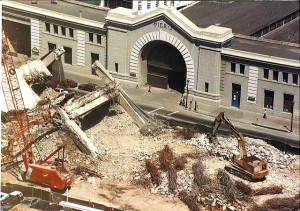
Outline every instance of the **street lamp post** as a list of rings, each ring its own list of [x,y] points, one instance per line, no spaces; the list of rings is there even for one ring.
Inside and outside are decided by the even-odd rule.
[[[294,108],[294,104],[295,102],[294,101],[292,102],[291,115],[292,113],[291,118],[291,122],[290,131],[293,132],[293,120]]]
[[[188,106],[188,96],[189,92],[188,88],[189,80],[187,80],[187,90],[186,103],[185,107],[187,108]]]

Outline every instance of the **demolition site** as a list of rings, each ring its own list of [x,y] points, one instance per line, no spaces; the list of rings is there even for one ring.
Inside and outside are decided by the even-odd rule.
[[[273,112],[259,108],[261,93],[256,85],[255,92],[247,93],[247,98],[239,99],[241,90],[227,94],[225,82],[217,83],[218,78],[206,72],[204,91],[197,86],[202,82],[199,75],[203,69],[194,69],[194,54],[174,52],[171,39],[180,27],[171,29],[172,35],[163,32],[171,28],[159,29],[157,41],[147,43],[146,39],[154,39],[156,31],[133,43],[133,53],[126,57],[130,62],[116,62],[124,52],[114,49],[114,42],[105,37],[112,47],[105,50],[109,59],[93,55],[89,62],[81,51],[87,51],[91,47],[80,42],[82,31],[75,31],[78,41],[76,63],[69,47],[48,43],[44,44],[37,36],[45,36],[48,22],[55,21],[50,18],[43,29],[36,19],[40,14],[34,10],[37,5],[47,11],[60,4],[69,4],[81,9],[78,24],[92,25],[85,21],[86,16],[81,11],[101,9],[82,3],[75,3],[70,0],[49,2],[35,1],[19,3],[5,0],[3,10],[4,24],[2,29],[1,112],[1,210],[66,210],[115,211],[119,210],[174,211],[226,210],[233,211],[299,210],[300,200],[299,111],[299,91],[297,65],[292,59],[282,63],[284,59],[280,58],[272,64],[268,63],[269,68],[279,67],[293,75],[297,74],[297,83],[285,89],[294,93],[293,104],[275,103]],[[225,43],[230,42],[233,36],[241,36],[234,41],[243,40],[242,35],[233,35],[231,29],[216,25],[205,28],[208,37],[216,42],[204,47],[206,41],[201,42],[200,64],[207,60],[207,68],[215,67],[223,69],[217,74],[234,82],[234,73],[225,74],[226,64],[243,60],[237,56],[233,59]],[[164,7],[139,15],[123,8],[101,10],[108,14],[106,21],[111,25],[106,29],[112,31],[110,35],[118,42],[118,33],[124,32],[122,21],[134,29],[140,22],[152,17],[162,17],[170,26],[169,17],[184,17],[176,10]],[[11,22],[15,26],[24,27],[27,41],[24,45],[15,42]],[[13,19],[21,16],[11,14],[14,10],[19,14],[30,13],[31,33],[27,33],[27,23],[22,26]],[[239,119],[240,109],[256,112],[250,125]],[[281,128],[266,125],[268,121],[281,119],[292,124]],[[246,69],[250,80],[251,74],[265,67],[256,62],[259,68],[247,64]],[[217,66],[207,58],[217,59],[217,48],[225,47]],[[176,57],[175,65],[167,67],[158,62],[163,57],[170,62]],[[197,31],[194,25],[186,30],[199,38],[204,33]],[[201,112],[204,108],[209,107],[221,108],[209,113]],[[148,50],[137,50],[137,45],[147,45]],[[298,44],[287,44],[282,48],[297,48]],[[269,83],[256,78],[256,83]],[[187,9],[196,7],[201,3],[195,3]],[[178,43],[185,48],[186,41]],[[55,12],[52,16],[58,18],[59,14]],[[163,73],[168,76],[161,81]],[[65,33],[62,27],[58,33]],[[209,90],[224,93],[210,93]],[[30,4],[21,9],[22,4]],[[299,9],[296,18],[299,22]],[[226,107],[230,100],[231,108]],[[284,108],[292,110],[281,112]],[[222,90],[214,88],[224,86]],[[260,38],[253,38],[251,43]],[[44,13],[45,17],[52,14]],[[98,28],[104,27],[99,23]]]
[[[10,50],[9,40],[4,36],[3,49],[3,73],[2,84],[6,102],[7,112],[2,112],[1,127],[2,171],[1,181],[2,189],[9,189],[23,190],[25,186],[51,192],[42,199],[59,204],[67,196],[103,205],[109,210],[256,210],[277,209],[278,203],[283,207],[288,206],[290,210],[295,210],[299,205],[299,155],[276,148],[263,140],[246,137],[237,129],[223,113],[217,116],[209,133],[202,132],[195,126],[183,124],[170,124],[167,120],[145,112],[136,105],[122,88],[121,84],[112,78],[108,71],[97,61],[92,65],[96,77],[105,78],[105,86],[93,84],[79,84],[77,88],[64,88],[72,86],[63,77],[63,71],[60,67],[61,57],[64,53],[64,49],[55,49],[38,60],[31,60]],[[221,123],[228,127],[232,134],[216,134]],[[27,190],[27,197],[42,197],[39,195]],[[22,204],[14,206],[13,210],[22,210]]]

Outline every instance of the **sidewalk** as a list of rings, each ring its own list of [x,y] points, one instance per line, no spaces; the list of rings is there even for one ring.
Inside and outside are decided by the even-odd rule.
[[[172,90],[165,90],[153,87],[152,86],[151,93],[148,91],[148,87],[142,86],[137,89],[135,84],[129,82],[121,82],[122,87],[132,99],[132,100],[147,112],[153,114],[164,116],[167,118],[171,118],[196,124],[203,124],[210,128],[215,118],[220,112],[225,111],[225,114],[238,129],[243,133],[250,136],[283,143],[287,144],[293,147],[299,148],[299,116],[294,116],[293,128],[293,132],[289,132],[290,126],[290,119],[286,119],[275,117],[269,115],[267,119],[264,119],[262,114],[246,111],[242,111],[237,108],[231,107],[225,107],[221,106],[217,108],[204,104],[198,103],[198,110],[196,111],[187,109],[183,106],[179,105],[181,94]],[[100,85],[104,83],[104,82],[91,75],[75,74],[67,71],[65,73],[66,77],[70,77],[80,83],[92,82]]]

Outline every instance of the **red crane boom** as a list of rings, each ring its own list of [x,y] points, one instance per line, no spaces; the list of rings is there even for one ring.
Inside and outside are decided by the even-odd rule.
[[[64,163],[64,149],[67,144],[64,144],[59,147],[45,159],[42,159],[39,151],[30,132],[33,122],[30,122],[27,113],[22,95],[17,73],[16,74],[15,66],[11,54],[9,41],[4,30],[3,29],[2,38],[2,79],[1,83],[7,108],[7,112],[11,123],[15,139],[17,140],[26,170],[26,179],[48,186],[51,188],[62,190],[67,188],[71,185],[72,179],[72,174],[68,167]],[[57,153],[58,159],[54,162],[47,161]],[[59,155],[62,148],[63,154],[63,160],[59,159]],[[33,150],[33,146],[39,158],[40,159],[36,159]]]

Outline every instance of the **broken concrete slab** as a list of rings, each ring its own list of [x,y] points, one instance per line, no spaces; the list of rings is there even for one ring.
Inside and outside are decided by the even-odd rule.
[[[120,105],[121,105],[128,114],[133,118],[136,123],[140,128],[146,125],[149,120],[149,116],[138,106],[134,103],[123,89],[119,86],[118,88],[120,93],[119,100]],[[115,80],[110,74],[99,61],[95,61],[93,65],[92,66],[93,70],[96,74],[97,76],[104,75],[110,82],[115,81]]]
[[[94,144],[92,142],[87,136],[76,123],[75,121],[70,119],[67,113],[62,108],[58,108],[56,113],[54,116],[54,120],[55,122],[63,125],[69,129],[78,139],[78,146],[86,153],[90,154],[95,157],[98,155],[98,150]]]

